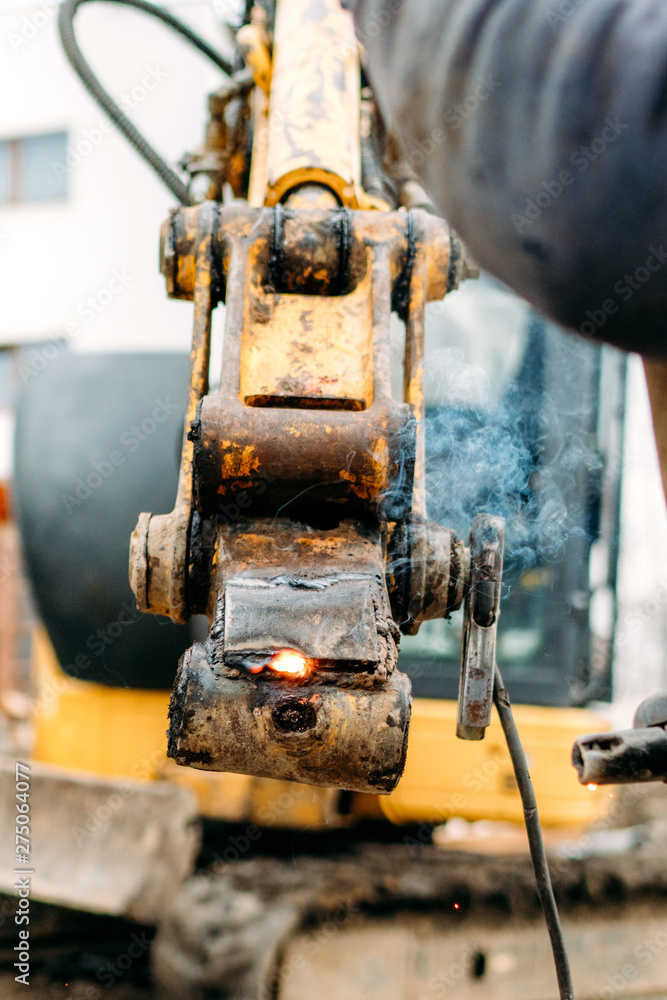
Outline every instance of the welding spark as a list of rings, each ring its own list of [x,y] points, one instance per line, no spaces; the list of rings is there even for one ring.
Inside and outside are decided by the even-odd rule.
[[[268,665],[270,669],[280,674],[297,677],[298,676],[304,676],[308,671],[308,665],[305,657],[293,650],[283,650],[273,656]]]
[[[588,783],[587,786],[588,790],[593,791],[597,790],[598,786],[597,784],[593,783]]]

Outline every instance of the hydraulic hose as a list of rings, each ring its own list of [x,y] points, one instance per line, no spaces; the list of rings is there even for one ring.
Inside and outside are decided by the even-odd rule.
[[[525,822],[538,893],[550,940],[556,971],[560,1000],[575,1000],[570,969],[544,847],[535,795],[525,755],[514,719],[508,694],[500,672],[496,664],[494,672],[494,700],[506,740],[522,802]]]
[[[95,0],[65,0],[59,10],[59,31],[64,50],[70,63],[90,94],[142,157],[148,163],[179,202],[184,205],[192,204],[187,186],[175,172],[153,148],[103,87],[83,55],[76,39],[74,28],[74,18],[81,5]],[[99,2],[122,4],[157,18],[187,41],[211,61],[227,76],[232,76],[233,66],[189,27],[164,9],[144,0],[96,0]]]

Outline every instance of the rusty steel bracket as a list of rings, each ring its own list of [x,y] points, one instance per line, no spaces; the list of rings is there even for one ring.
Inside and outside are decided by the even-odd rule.
[[[206,143],[188,164],[200,196],[221,198],[223,183],[249,202],[205,202],[173,212],[162,231],[161,264],[170,297],[194,302],[194,325],[186,422],[176,505],[170,515],[141,514],[132,539],[130,576],[139,609],[183,622],[195,613],[208,616],[211,631],[182,657],[170,707],[169,754],[180,764],[381,793],[392,792],[404,767],[411,702],[410,683],[397,669],[399,631],[413,635],[425,620],[447,616],[459,607],[469,586],[467,550],[451,531],[426,520],[423,376],[425,305],[442,298],[463,276],[461,249],[444,221],[425,210],[387,211],[388,203],[362,190],[360,155],[360,73],[352,20],[336,0],[280,0],[271,43],[259,12],[239,39],[248,70],[212,97]],[[225,303],[225,327],[219,387],[208,392],[212,309]],[[405,323],[402,399],[392,394],[391,312]],[[247,160],[252,108],[252,155]]]
[[[190,262],[194,318],[184,439],[181,458],[177,496],[174,510],[168,515],[141,514],[130,543],[130,582],[140,611],[167,616],[177,623],[188,622],[190,615],[186,591],[189,554],[189,539],[192,511],[192,473],[193,449],[189,431],[200,401],[207,391],[210,351],[211,312],[219,300],[220,291],[218,271],[217,234],[219,223],[219,206],[212,201],[199,206],[189,220],[192,227],[190,235],[196,250]],[[168,287],[178,288],[177,249],[172,242],[171,216],[167,229],[167,238],[161,242],[162,268],[167,278]]]
[[[502,579],[505,528],[504,520],[500,517],[483,514],[474,517],[469,543],[470,577],[465,603],[457,725],[457,737],[467,740],[482,740],[491,718],[497,633]]]
[[[465,587],[465,549],[452,532],[425,520],[422,369],[425,303],[444,295],[450,274],[447,224],[425,213],[379,213],[313,208],[301,192],[298,208],[262,209],[206,203],[174,212],[163,229],[161,260],[170,296],[195,301],[195,316],[187,422],[176,507],[170,515],[141,514],[131,545],[131,581],[141,609],[183,621],[196,612],[209,615],[211,634],[182,660],[172,702],[169,752],[178,762],[198,767],[279,776],[366,791],[390,792],[403,771],[410,706],[410,683],[396,670],[398,627],[413,633],[424,619],[447,615],[460,605]],[[398,289],[406,324],[404,400],[392,398],[389,318]],[[221,381],[216,392],[207,392],[212,308],[225,297],[226,319]],[[285,652],[304,668],[292,676],[280,669]]]

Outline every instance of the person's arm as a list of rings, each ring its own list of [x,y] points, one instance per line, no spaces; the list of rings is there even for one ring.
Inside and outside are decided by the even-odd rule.
[[[479,264],[560,323],[631,350],[667,357],[667,2],[658,0],[346,0],[354,13],[357,33],[367,53],[369,74],[384,113],[397,132],[408,161],[445,217],[460,234]]]

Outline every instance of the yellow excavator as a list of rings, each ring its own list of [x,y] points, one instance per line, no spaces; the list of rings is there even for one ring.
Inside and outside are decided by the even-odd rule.
[[[167,166],[108,97],[79,50],[72,25],[81,0],[66,0],[59,25],[68,56],[81,79],[180,202],[163,225],[159,253],[168,296],[193,302],[193,344],[190,360],[154,355],[124,360],[64,356],[20,402],[16,495],[27,563],[44,623],[33,643],[35,745],[29,762],[33,821],[31,892],[36,899],[159,925],[153,971],[163,997],[550,995],[546,942],[524,853],[513,860],[484,856],[484,822],[519,824],[524,817],[512,764],[491,705],[495,659],[501,664],[545,826],[581,844],[593,822],[606,824],[607,792],[580,787],[569,761],[573,738],[606,726],[586,705],[611,699],[611,636],[593,635],[590,625],[592,547],[606,547],[608,576],[596,583],[613,596],[617,531],[622,361],[602,349],[573,341],[519,307],[494,327],[494,304],[510,295],[479,273],[455,234],[435,212],[381,118],[349,17],[337,0],[278,0],[249,6],[234,28],[234,61],[222,57],[164,9],[140,0],[121,1],[163,20],[222,70],[202,148],[184,158],[185,179]],[[490,325],[464,336],[505,347],[481,405],[450,302],[464,302]],[[134,463],[112,446],[133,420],[151,442]],[[211,357],[212,310],[226,309],[222,357]],[[49,399],[72,399],[58,426],[44,430]],[[36,469],[62,503],[34,504]],[[132,597],[120,576],[130,521]],[[14,796],[14,760],[3,765],[4,796]],[[491,826],[496,852],[519,836]],[[595,943],[594,920],[577,924],[575,933]],[[183,428],[175,503],[173,453]],[[327,856],[316,857],[311,838],[325,837]]]

